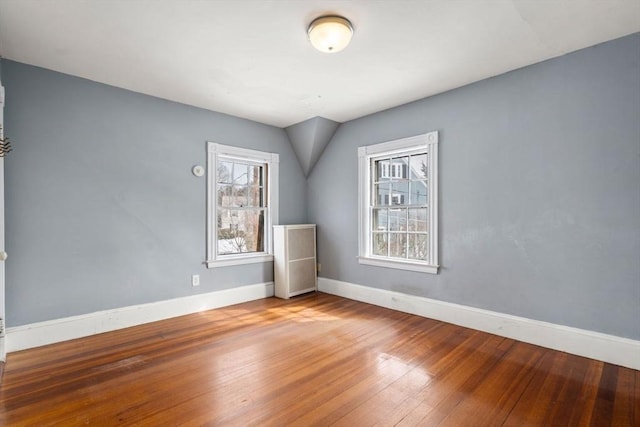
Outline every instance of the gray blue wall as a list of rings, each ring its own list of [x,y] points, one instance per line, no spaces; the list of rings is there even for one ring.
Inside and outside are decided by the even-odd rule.
[[[6,248],[11,257],[6,263],[6,301],[8,327],[17,325],[269,281],[273,278],[272,263],[213,269],[205,269],[206,239],[205,177],[197,178],[190,173],[192,165],[206,165],[206,141],[280,153],[280,219],[282,223],[306,222],[305,179],[284,130],[229,116],[170,102],[3,59],[2,80],[6,88],[6,130],[15,148],[6,161]],[[201,274],[201,287],[193,288],[190,282],[191,274]]]
[[[635,34],[410,104],[345,123],[338,130],[308,178],[309,220],[318,224],[318,255],[323,277],[471,306],[640,340],[640,34]],[[417,134],[440,130],[440,226],[441,274],[431,275],[360,265],[357,261],[357,147]]]
[[[7,91],[6,128],[16,148],[6,162],[7,315],[10,326],[273,280],[270,264],[207,270],[202,264],[205,252],[205,181],[190,174],[191,165],[205,163],[205,140],[275,152],[281,154],[280,223],[311,222],[318,223],[318,253],[324,277],[442,300],[640,340],[640,34],[636,34],[341,125],[306,182],[283,130],[138,94],[4,60],[1,77]],[[436,276],[357,264],[357,147],[430,131],[440,130],[440,229],[441,273]],[[202,286],[192,289],[189,278],[201,273]]]

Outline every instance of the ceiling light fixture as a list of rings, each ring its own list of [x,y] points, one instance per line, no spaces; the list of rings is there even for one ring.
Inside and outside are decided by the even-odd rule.
[[[317,50],[326,53],[333,53],[338,52],[346,48],[350,41],[353,33],[353,28],[350,22],[345,18],[338,16],[323,16],[317,18],[311,22],[308,28],[308,36],[311,43]]]

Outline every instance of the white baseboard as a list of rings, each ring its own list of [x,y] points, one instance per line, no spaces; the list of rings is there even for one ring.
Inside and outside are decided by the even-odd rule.
[[[179,316],[269,297],[274,295],[274,284],[270,282],[195,295],[157,302],[114,309],[8,328],[6,332],[6,346],[8,352],[12,352],[115,330]]]
[[[476,308],[359,285],[320,277],[318,281],[318,290],[324,292],[363,302],[454,324],[537,345],[638,370],[640,369],[640,341],[615,336],[591,331],[524,318]]]

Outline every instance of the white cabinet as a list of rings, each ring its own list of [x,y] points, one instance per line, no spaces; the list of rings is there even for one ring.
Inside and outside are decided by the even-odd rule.
[[[316,224],[299,224],[297,225],[280,225],[274,226],[274,266],[275,296],[287,299],[293,296],[317,290],[316,257]]]

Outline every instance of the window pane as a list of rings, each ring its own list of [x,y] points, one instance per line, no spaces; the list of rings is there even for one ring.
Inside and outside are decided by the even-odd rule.
[[[388,181],[391,177],[390,172],[390,161],[387,159],[375,161],[374,170],[376,175],[374,177],[374,182],[384,181]]]
[[[240,211],[220,209],[218,215],[218,254],[233,254],[249,252],[264,252],[264,215],[263,210],[244,210]]]
[[[244,232],[245,238],[246,250],[249,252],[260,252],[264,251],[264,210],[260,209],[244,210],[239,212],[240,224],[239,229]]]
[[[427,234],[408,234],[409,249],[409,253],[408,257],[411,259],[426,260],[428,253],[427,238]]]
[[[261,186],[263,185],[262,172],[262,166],[253,165],[249,165],[248,167],[249,179],[249,183],[250,185]]]
[[[427,179],[427,156],[428,155],[424,154],[417,155],[411,156],[410,165],[410,179],[416,179],[423,180]]]
[[[407,219],[406,217],[407,213],[407,209],[389,209],[389,231],[406,231],[407,225]]]
[[[233,207],[246,207],[248,204],[248,187],[233,185]]]
[[[238,228],[239,219],[237,215],[237,212],[226,209],[219,209],[218,212],[217,224],[218,228],[218,253],[223,254],[238,253],[242,252],[245,246],[243,233]]]
[[[219,185],[217,195],[217,202],[218,206],[227,207],[231,206],[232,202],[231,195],[231,185]]]
[[[263,205],[263,188],[261,187],[253,186],[248,188],[249,192],[249,196],[248,205],[251,206],[258,207],[262,207]]]
[[[248,182],[248,164],[234,163],[233,174],[233,184],[246,185]]]
[[[408,210],[409,227],[409,231],[425,232],[428,231],[427,224],[428,216],[428,212],[427,208],[414,208]]]
[[[407,235],[403,233],[390,233],[389,242],[389,256],[399,258],[406,258],[406,239]]]
[[[390,204],[389,193],[389,184],[386,183],[382,184],[374,184],[375,190],[374,188],[375,194],[375,205],[386,206]]]
[[[218,162],[217,173],[217,183],[231,183],[231,177],[233,166],[233,162],[222,161]]]
[[[411,181],[411,205],[427,205],[428,197],[427,185],[427,181]]]
[[[387,256],[387,233],[373,233],[372,251],[374,255],[381,256]]]
[[[380,209],[373,209],[373,231],[386,231],[388,226],[388,209],[384,208]]]
[[[404,205],[409,204],[409,185],[410,185],[408,181],[404,181],[400,182],[395,182],[391,183],[391,205]]]
[[[408,171],[409,157],[400,157],[398,158],[393,158],[391,161],[391,177],[395,179],[408,179]]]

